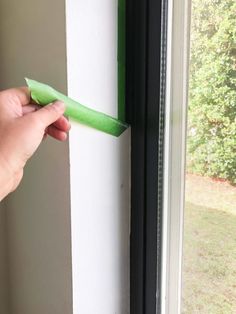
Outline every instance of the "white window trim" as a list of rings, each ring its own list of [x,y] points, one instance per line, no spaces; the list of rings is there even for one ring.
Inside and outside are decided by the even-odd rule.
[[[130,128],[117,138],[73,122],[69,139],[70,151],[71,229],[73,304],[73,314],[84,313],[108,314],[113,313],[129,313],[129,246],[130,224],[130,188],[129,184],[130,172]],[[94,0],[66,0],[67,56],[67,83],[69,96],[94,109],[116,117],[118,109],[117,68],[118,1],[102,0],[98,1]]]
[[[187,103],[187,99],[189,47],[191,0],[174,0],[169,1],[168,24],[167,61],[167,78],[166,101],[165,159],[164,192],[163,236],[163,253],[162,280],[162,314],[179,314],[181,310],[181,292],[182,260],[183,223],[185,180],[185,163],[186,141]]]

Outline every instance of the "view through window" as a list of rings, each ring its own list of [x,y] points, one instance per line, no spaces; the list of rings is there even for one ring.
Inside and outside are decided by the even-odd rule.
[[[221,314],[236,313],[236,0],[192,0],[191,37],[188,122],[186,180],[184,226],[183,261],[182,314]]]

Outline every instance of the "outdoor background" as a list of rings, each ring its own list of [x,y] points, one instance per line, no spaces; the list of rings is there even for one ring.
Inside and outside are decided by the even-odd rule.
[[[184,225],[183,278],[183,291],[182,314],[227,314],[236,313],[236,115],[236,0],[192,0],[191,46],[190,61],[188,124],[186,187],[186,200]]]

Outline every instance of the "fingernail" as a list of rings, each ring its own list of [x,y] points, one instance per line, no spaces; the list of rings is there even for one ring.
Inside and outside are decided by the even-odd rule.
[[[52,105],[56,107],[58,109],[62,111],[66,110],[65,109],[65,103],[61,101],[57,101],[52,104]]]

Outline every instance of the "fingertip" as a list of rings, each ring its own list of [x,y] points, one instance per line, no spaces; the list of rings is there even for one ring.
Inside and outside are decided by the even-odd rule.
[[[68,136],[69,135],[65,132],[64,132],[62,133],[61,134],[61,139],[59,139],[63,142],[67,140]]]
[[[63,113],[64,113],[65,109],[66,109],[65,104],[65,103],[59,100],[60,101],[56,101],[49,105],[52,106],[58,110],[59,111]]]
[[[62,131],[67,132],[71,129],[71,125],[67,118],[65,116],[61,116],[58,120],[53,123],[53,125],[57,128]]]
[[[52,125],[48,127],[46,133],[52,137],[58,140],[63,142],[67,140],[67,133],[56,128],[56,127]]]

